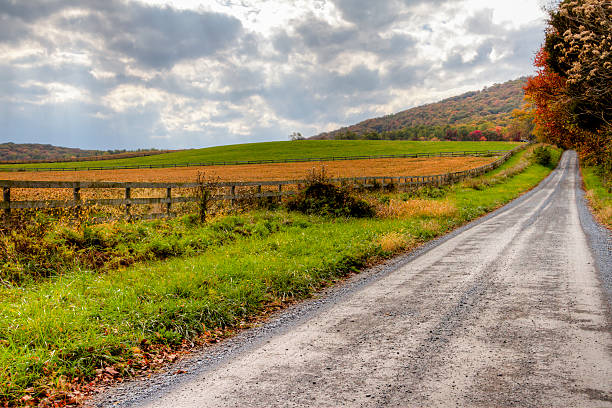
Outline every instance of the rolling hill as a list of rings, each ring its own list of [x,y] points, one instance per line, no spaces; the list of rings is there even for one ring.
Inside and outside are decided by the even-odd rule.
[[[134,151],[118,150],[85,150],[77,148],[60,147],[49,144],[37,144],[33,143],[23,144],[18,144],[9,142],[0,144],[0,163],[7,164],[38,163],[44,163],[61,161],[64,162],[70,162],[88,160],[108,160],[144,156],[166,152],[152,149]]]
[[[525,138],[525,134],[517,135],[511,133],[513,119],[512,112],[523,104],[523,88],[527,78],[520,78],[476,91],[469,92],[434,103],[413,108],[390,115],[366,120],[351,126],[313,136],[312,139],[381,139],[422,140],[440,139],[457,140],[475,140],[469,133],[480,130],[479,138],[484,135],[488,140],[496,140]]]

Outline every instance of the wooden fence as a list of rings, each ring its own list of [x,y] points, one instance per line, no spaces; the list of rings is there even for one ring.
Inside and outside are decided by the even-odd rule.
[[[173,196],[173,189],[197,189],[201,184],[195,183],[114,182],[72,181],[36,181],[0,180],[0,186],[3,190],[3,201],[0,201],[0,209],[9,214],[14,209],[82,208],[88,206],[124,206],[126,215],[130,218],[132,206],[158,204],[165,205],[165,213],[151,215],[146,218],[155,218],[172,215],[172,206],[177,203],[198,202],[196,195],[188,196]],[[466,178],[481,175],[499,166],[518,150],[523,149],[525,144],[505,153],[502,157],[484,166],[464,171],[428,176],[399,176],[335,178],[329,182],[359,189],[394,187],[401,190],[405,190],[430,185],[438,186],[457,182]],[[235,182],[223,182],[213,183],[215,190],[222,193],[211,196],[211,200],[228,200],[232,202],[246,198],[278,198],[296,194],[297,190],[287,190],[291,186],[297,186],[298,190],[309,181],[303,180],[267,181]],[[72,189],[74,199],[68,200],[11,201],[11,189]],[[123,198],[81,200],[81,189],[120,189],[124,191]],[[132,189],[166,189],[165,197],[132,198]],[[247,194],[240,193],[239,188],[248,188],[255,191]]]
[[[15,167],[0,167],[0,172],[22,172],[75,171],[141,169],[171,168],[184,167],[196,167],[215,166],[236,165],[259,164],[291,163],[300,162],[327,161],[335,161],[394,158],[420,158],[443,157],[462,157],[471,156],[482,157],[501,156],[508,152],[507,150],[488,150],[484,151],[466,151],[444,152],[418,153],[411,153],[395,155],[374,155],[352,156],[338,156],[314,158],[277,159],[259,160],[231,161],[222,161],[198,163],[151,164],[145,165],[103,166],[73,167],[23,167],[19,168]]]

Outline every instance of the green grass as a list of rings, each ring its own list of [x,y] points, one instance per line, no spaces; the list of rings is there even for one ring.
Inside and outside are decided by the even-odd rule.
[[[586,166],[581,168],[586,195],[593,211],[597,219],[603,224],[612,230],[612,194],[604,184],[602,175],[600,174],[600,170],[595,167]]]
[[[57,216],[38,214],[12,227],[9,234],[0,234],[0,282],[23,286],[76,269],[103,271],[127,266],[139,262],[182,256],[192,256],[202,252],[209,248],[223,245],[242,237],[254,235],[261,237],[279,230],[283,227],[283,219],[270,212],[267,217],[235,216],[227,216],[210,222],[203,227],[197,223],[195,214],[175,219],[160,221],[133,223],[122,222],[109,224],[91,225],[67,225]]]
[[[513,155],[507,161],[497,168],[487,173],[486,176],[487,177],[495,176],[504,171],[517,165],[520,161],[524,159],[526,154],[528,153],[530,149],[524,149]]]
[[[155,353],[159,344],[176,348],[184,339],[194,339],[215,328],[232,328],[282,302],[308,297],[319,288],[371,262],[443,234],[498,207],[533,187],[550,172],[550,168],[533,164],[520,173],[479,191],[462,183],[443,190],[441,196],[432,200],[447,200],[461,209],[451,216],[437,217],[422,216],[402,219],[333,219],[286,212],[282,210],[254,212],[233,217],[232,226],[238,218],[244,230],[254,230],[267,223],[275,226],[260,234],[245,234],[208,247],[200,253],[187,257],[142,263],[128,268],[99,273],[76,269],[34,284],[0,289],[0,401],[16,402],[25,396],[41,397],[51,389],[70,389],[65,382],[76,377],[87,381],[96,375],[96,369],[112,366],[126,376],[143,361],[145,352]],[[376,198],[380,202],[402,198],[403,193],[379,193]],[[381,244],[381,238],[391,236],[401,244],[385,250]],[[218,226],[206,225],[195,236],[206,236],[207,230]]]
[[[282,159],[324,158],[338,156],[384,155],[428,152],[457,151],[509,150],[517,146],[517,143],[503,142],[442,142],[398,141],[365,141],[319,140],[306,140],[302,141],[288,141],[242,144],[196,149],[150,156],[113,160],[60,163],[5,165],[0,165],[0,168],[22,168],[35,167],[56,168],[60,167],[79,168],[94,166],[100,166],[109,167],[113,166],[188,163],[201,163],[227,161]]]

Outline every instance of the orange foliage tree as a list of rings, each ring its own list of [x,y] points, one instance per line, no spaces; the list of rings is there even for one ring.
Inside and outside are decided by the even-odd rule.
[[[534,64],[537,69],[537,75],[529,79],[524,89],[526,98],[535,108],[535,115],[534,119],[537,132],[543,140],[560,146],[566,148],[572,148],[573,144],[568,139],[568,128],[570,124],[568,117],[564,109],[565,101],[563,90],[565,86],[565,80],[559,75],[551,70],[546,63],[548,56],[546,51],[543,48],[537,53]]]
[[[534,106],[536,130],[542,140],[556,144],[562,147],[576,149],[584,160],[601,168],[605,178],[609,178],[612,168],[612,6],[609,0],[563,0],[556,10],[551,10],[545,44],[535,57],[536,76],[529,79],[525,89],[526,99]]]

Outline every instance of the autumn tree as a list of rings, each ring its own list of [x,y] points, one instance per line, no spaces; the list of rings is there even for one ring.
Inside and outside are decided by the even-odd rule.
[[[563,0],[556,9],[550,11],[550,16],[544,45],[536,56],[535,65],[538,69],[537,75],[529,80],[525,90],[527,100],[531,102],[535,108],[535,117],[536,129],[545,140],[566,148],[577,149],[584,160],[600,167],[605,175],[612,173],[612,3],[608,0]]]
[[[563,91],[566,81],[559,75],[551,70],[546,62],[548,57],[547,51],[543,48],[537,53],[534,64],[537,69],[537,75],[529,79],[525,88],[525,96],[528,103],[532,104],[535,108],[535,114],[534,119],[538,133],[541,140],[555,144],[565,148],[572,148],[572,144],[568,140],[567,128],[569,124],[565,112]]]
[[[544,46],[547,54],[546,63],[551,70],[566,80],[564,93],[567,98],[566,108],[577,124],[586,129],[594,130],[612,122],[612,2],[608,0],[567,0],[561,2],[558,8],[550,13],[549,27]]]
[[[482,136],[482,131],[478,130],[475,130],[469,133],[469,135],[470,139],[474,141],[479,140]]]
[[[527,103],[519,109],[512,110],[512,120],[505,133],[504,138],[509,141],[532,140],[533,138],[535,124],[534,121],[535,114],[534,107]]]

